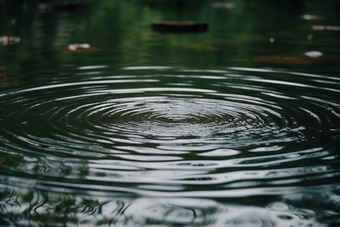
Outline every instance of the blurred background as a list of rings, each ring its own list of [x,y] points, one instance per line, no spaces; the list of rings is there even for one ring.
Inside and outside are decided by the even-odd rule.
[[[17,74],[21,71],[28,71],[32,68],[49,69],[58,65],[82,62],[86,64],[100,64],[108,62],[116,67],[131,65],[162,65],[221,66],[250,65],[290,67],[304,68],[314,65],[323,66],[339,62],[339,36],[340,32],[339,23],[339,1],[293,0],[275,2],[267,0],[253,1],[241,0],[227,1],[197,0],[193,1],[187,0],[166,1],[158,0],[119,0],[83,1],[86,6],[72,10],[39,10],[37,5],[42,2],[33,0],[28,1],[22,0],[12,1],[0,0],[0,36],[21,37],[20,45],[9,45],[0,47],[0,55],[1,61],[0,70]],[[151,21],[193,21],[206,22],[209,27],[208,31],[196,34],[160,34],[151,30]],[[82,53],[77,53],[67,50],[67,46],[73,43],[89,43],[92,48]],[[321,59],[309,59],[304,57],[304,53],[310,51],[321,51],[325,56]],[[53,1],[58,4],[63,1]]]

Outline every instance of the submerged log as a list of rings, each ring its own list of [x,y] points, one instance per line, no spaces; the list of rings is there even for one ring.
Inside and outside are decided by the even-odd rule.
[[[206,32],[208,29],[208,24],[205,22],[181,22],[163,21],[155,21],[151,23],[152,29],[152,30],[157,32],[164,33],[193,33]]]
[[[283,64],[288,65],[286,64],[295,65],[327,65],[338,64],[340,63],[340,59],[339,57],[327,54],[324,54],[318,51],[311,51],[303,54],[289,55],[281,55],[259,56],[255,57],[251,60],[254,62],[261,63]]]
[[[65,10],[75,10],[86,6],[86,4],[82,2],[64,2],[60,3],[39,3],[37,7],[41,10],[51,11],[56,10],[54,11]]]
[[[230,2],[215,2],[210,5],[214,8],[218,8],[223,9],[221,8],[227,9],[231,9],[235,8],[236,5],[234,3]]]

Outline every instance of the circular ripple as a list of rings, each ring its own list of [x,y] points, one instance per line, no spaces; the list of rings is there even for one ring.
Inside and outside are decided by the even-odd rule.
[[[206,97],[197,97],[200,90],[191,89],[189,94],[193,97],[177,97],[179,94],[167,93],[166,89],[160,88],[150,92],[133,93],[132,97],[126,98],[122,97],[112,98],[116,96],[103,88],[100,93],[89,96],[81,94],[69,97],[55,97],[55,95],[60,95],[60,88],[49,92],[54,98],[43,103],[23,103],[27,106],[24,111],[10,112],[10,121],[16,120],[25,134],[24,137],[40,137],[40,133],[51,133],[55,141],[49,141],[53,144],[60,140],[64,142],[96,143],[100,146],[101,141],[106,141],[112,145],[119,141],[126,141],[125,144],[134,143],[161,143],[165,140],[187,144],[199,139],[200,143],[204,142],[214,144],[212,140],[216,140],[217,146],[221,143],[220,138],[231,148],[241,149],[252,144],[265,144],[273,142],[282,142],[303,140],[304,136],[302,132],[306,129],[302,126],[297,126],[294,121],[299,121],[290,116],[280,107],[245,96],[237,99],[233,96],[223,95],[222,100],[218,95],[211,94]],[[63,94],[76,91],[82,92],[83,85],[80,83],[74,86],[63,88]],[[188,91],[184,88],[176,92],[184,92],[188,96]],[[160,93],[166,93],[162,96],[154,96]],[[40,92],[44,94],[44,89],[39,88]],[[137,95],[144,95],[144,97],[133,97]],[[38,101],[42,97],[38,96]]]
[[[340,110],[338,101],[334,98],[340,92],[338,88],[340,82],[337,78],[306,74],[254,69],[233,68],[207,71],[182,69],[164,69],[160,68],[143,73],[128,69],[123,70],[127,75],[110,77],[103,79],[94,78],[91,80],[0,92],[0,102],[2,109],[0,120],[1,142],[0,149],[9,155],[22,155],[26,161],[17,169],[18,173],[34,174],[38,172],[47,177],[64,175],[63,180],[85,178],[95,185],[101,182],[118,182],[137,186],[142,190],[174,191],[197,190],[196,185],[216,185],[215,190],[256,187],[260,185],[274,186],[293,185],[303,182],[314,182],[305,176],[314,175],[333,179],[338,173],[332,167],[337,158],[334,152],[338,147],[336,142],[339,137],[340,125]],[[306,165],[300,160],[307,160],[311,165]],[[180,185],[174,187],[168,184]],[[84,164],[87,169],[84,173]]]
[[[145,137],[166,138],[177,139],[183,137],[211,137],[218,134],[224,134],[224,135],[241,131],[249,132],[249,128],[262,128],[266,127],[270,124],[275,125],[271,120],[265,107],[263,108],[245,104],[234,103],[229,101],[198,98],[155,97],[146,97],[142,99],[124,99],[114,100],[109,104],[92,106],[85,111],[80,110],[82,113],[79,120],[83,122],[87,122],[90,127],[95,126],[99,128],[104,132],[124,134],[134,134]]]

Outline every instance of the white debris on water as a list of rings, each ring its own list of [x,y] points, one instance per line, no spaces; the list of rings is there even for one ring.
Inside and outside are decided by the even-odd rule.
[[[303,53],[307,56],[311,58],[317,58],[323,56],[323,54],[321,52],[317,51],[311,51]]]

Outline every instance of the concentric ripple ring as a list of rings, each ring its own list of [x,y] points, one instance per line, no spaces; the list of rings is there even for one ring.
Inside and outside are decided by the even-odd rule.
[[[0,93],[1,114],[0,119],[0,138],[3,143],[0,148],[4,153],[25,155],[17,175],[24,173],[33,176],[38,170],[45,181],[58,176],[61,184],[69,179],[87,178],[89,184],[113,186],[116,182],[125,183],[118,190],[126,190],[127,185],[134,185],[141,190],[163,190],[161,185],[168,185],[165,190],[181,192],[198,190],[194,185],[219,185],[216,190],[241,187],[246,188],[263,184],[282,187],[282,183],[267,176],[273,176],[288,180],[294,184],[307,181],[305,176],[319,172],[320,176],[326,175],[333,180],[338,174],[332,167],[340,129],[340,104],[329,98],[340,93],[338,88],[340,81],[336,78],[318,75],[245,68],[229,68],[217,70],[201,70],[174,68],[167,68],[165,74],[162,67],[149,70],[142,74],[143,69],[137,67],[132,69],[122,69],[123,74],[101,78],[92,78],[87,80],[28,88],[23,90],[12,90]],[[311,161],[316,160],[315,167],[301,172],[304,167],[301,160]],[[60,179],[57,169],[71,171]],[[320,165],[319,160],[329,160],[324,163]],[[85,164],[88,170],[84,173],[83,168]],[[286,169],[280,174],[276,171]],[[136,69],[139,75],[133,75]],[[317,86],[321,83],[328,86]],[[171,189],[174,184],[179,186]]]

